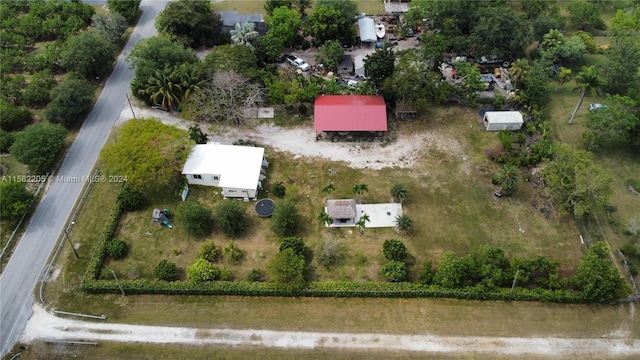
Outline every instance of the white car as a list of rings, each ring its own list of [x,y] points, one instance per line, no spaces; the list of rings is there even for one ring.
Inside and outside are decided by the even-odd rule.
[[[303,71],[307,71],[311,68],[310,67],[304,60],[293,55],[286,55],[285,57],[286,59],[290,64]]]
[[[601,109],[605,109],[606,107],[607,106],[599,103],[593,103],[588,106],[588,109],[591,111],[593,111]]]

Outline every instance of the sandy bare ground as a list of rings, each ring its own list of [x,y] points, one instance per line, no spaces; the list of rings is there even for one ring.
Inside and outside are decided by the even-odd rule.
[[[397,167],[402,168],[412,168],[419,154],[426,148],[433,148],[464,159],[461,145],[453,139],[442,138],[433,132],[427,131],[410,135],[401,135],[393,142],[384,146],[379,142],[363,143],[358,143],[315,141],[315,132],[311,126],[307,126],[290,129],[284,129],[265,122],[260,123],[256,119],[251,129],[233,127],[217,126],[215,134],[209,134],[209,140],[217,143],[230,144],[234,141],[240,139],[254,142],[278,151],[288,152],[298,157],[319,157],[335,161],[341,161],[349,163],[353,168],[362,168],[377,169]],[[180,119],[172,114],[147,107],[133,107],[137,117],[156,117],[164,123],[186,129],[194,123]],[[122,123],[131,118],[131,111],[127,106],[123,111],[118,122]],[[200,127],[206,132],[206,124]]]
[[[117,324],[105,322],[83,321],[57,317],[49,313],[37,303],[20,341],[27,343],[37,340],[53,340],[129,342],[156,344],[174,344],[208,346],[253,346],[286,349],[321,349],[383,351],[402,351],[432,353],[495,355],[519,356],[530,355],[544,357],[571,358],[583,357],[598,359],[640,356],[640,340],[626,338],[621,334],[607,338],[591,338],[586,339],[564,338],[467,337],[449,336],[436,336],[427,334],[405,335],[358,333],[326,333],[316,332],[224,329],[218,328],[195,328]]]

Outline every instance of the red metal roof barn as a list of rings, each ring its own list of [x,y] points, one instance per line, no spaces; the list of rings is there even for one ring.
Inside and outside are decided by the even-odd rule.
[[[316,132],[332,132],[387,131],[387,120],[386,105],[382,96],[358,95],[322,95],[315,98],[314,123],[314,128]]]

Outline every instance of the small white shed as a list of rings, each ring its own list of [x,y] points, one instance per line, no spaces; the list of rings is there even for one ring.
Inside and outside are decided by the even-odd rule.
[[[188,184],[221,187],[224,198],[256,198],[259,186],[264,156],[264,148],[243,146],[227,145],[210,143],[195,145],[183,168],[182,173],[186,177]]]
[[[521,113],[517,111],[489,111],[484,113],[483,122],[487,131],[520,130],[524,122],[523,117]]]

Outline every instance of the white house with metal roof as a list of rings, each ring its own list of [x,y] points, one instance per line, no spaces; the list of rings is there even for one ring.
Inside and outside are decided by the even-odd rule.
[[[261,179],[261,174],[264,157],[264,148],[258,147],[227,145],[210,143],[195,145],[183,168],[182,173],[186,178],[188,183],[194,185],[214,186],[222,188],[221,194],[226,198],[243,198],[256,199]]]

